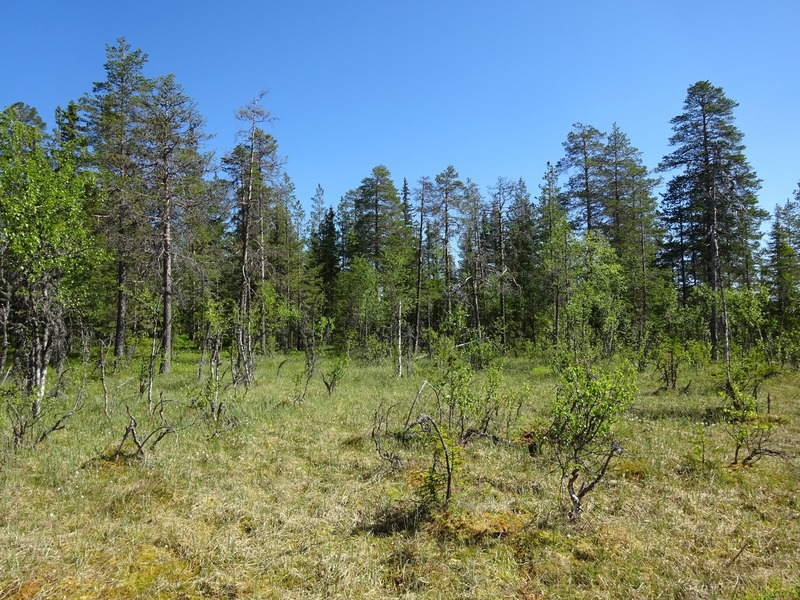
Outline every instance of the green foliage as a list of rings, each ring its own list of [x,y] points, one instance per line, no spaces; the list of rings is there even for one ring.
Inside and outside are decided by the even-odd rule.
[[[734,442],[734,463],[738,463],[740,451],[744,449],[748,451],[748,455],[744,459],[745,464],[751,462],[763,453],[764,445],[768,441],[774,425],[772,421],[764,418],[759,414],[757,401],[755,397],[744,394],[735,387],[727,393],[728,400],[723,407],[723,416],[725,420],[727,432]]]
[[[476,397],[473,391],[472,383],[476,373],[465,356],[459,349],[454,339],[448,335],[434,336],[432,343],[432,353],[433,357],[429,379],[440,391],[446,406],[446,421],[449,429],[459,428],[462,435],[466,431],[468,418],[476,412]]]
[[[763,456],[777,453],[769,446],[773,432],[779,421],[769,414],[765,414],[760,411],[758,396],[759,390],[766,380],[780,373],[780,371],[767,363],[759,353],[754,351],[745,356],[743,360],[732,368],[732,376],[723,393],[724,400],[722,411],[727,433],[734,443],[734,463],[738,463],[741,450],[748,452],[743,459],[744,465],[758,460]]]
[[[321,375],[329,396],[332,396],[336,388],[344,377],[350,365],[350,358],[345,354],[341,354],[334,358],[333,363],[328,371],[320,369]]]
[[[49,156],[40,132],[34,128],[12,120],[7,113],[0,113],[0,194],[3,199],[0,216],[0,235],[4,260],[24,275],[33,285],[50,276],[74,278],[93,253],[87,225],[87,215],[84,210],[88,191],[94,180],[90,174],[76,173],[73,158],[64,151]],[[65,289],[61,294],[66,294],[71,290]]]
[[[677,387],[679,374],[687,367],[690,360],[690,351],[686,343],[674,338],[667,338],[661,342],[654,352],[656,367],[660,373],[660,379],[663,385],[663,389],[675,391]]]
[[[376,328],[379,311],[378,294],[378,275],[373,266],[365,259],[361,257],[354,257],[348,268],[342,271],[337,279],[335,294],[337,301],[335,322],[336,326],[336,338],[341,346],[346,344],[344,339],[352,332],[355,343],[359,346],[365,345],[368,337]]]
[[[448,508],[453,491],[453,478],[461,463],[461,450],[448,433],[446,428],[439,426],[433,418],[423,412],[405,433],[418,426],[424,434],[424,446],[431,459],[431,464],[424,472],[422,478],[416,490],[416,494],[421,503],[426,507],[435,506],[444,509]]]
[[[673,135],[669,141],[674,150],[662,159],[659,169],[663,171],[677,171],[669,183],[665,206],[665,220],[672,235],[667,249],[676,271],[681,277],[681,285],[688,286],[690,272],[686,264],[688,257],[701,262],[691,267],[692,285],[704,283],[714,286],[714,250],[709,242],[710,236],[717,239],[719,264],[716,268],[724,268],[726,281],[753,282],[753,259],[760,222],[766,216],[757,206],[757,192],[761,184],[744,155],[743,133],[734,125],[736,102],[727,97],[721,87],[714,86],[708,81],[699,81],[688,88],[682,113],[672,119]]]
[[[602,174],[605,134],[592,126],[576,122],[563,145],[566,154],[559,162],[559,170],[571,172],[567,184],[567,197],[573,222],[578,229],[586,231],[599,228],[604,220],[602,205]]]
[[[572,336],[571,345],[576,349],[594,346],[601,350],[606,356],[610,356],[617,347],[621,314],[621,298],[619,293],[623,286],[621,268],[614,252],[605,238],[593,231],[588,231],[580,241],[574,272],[576,277],[575,285],[566,308],[568,328]]]
[[[758,398],[761,389],[765,382],[771,378],[781,374],[781,369],[767,361],[760,348],[752,348],[751,350],[738,356],[731,366],[731,379],[735,388],[749,394],[754,398]]]
[[[15,120],[14,111],[0,112],[0,294],[3,298],[1,323],[3,344],[0,367],[4,371],[10,343],[16,356],[14,371],[23,381],[25,394],[36,394],[32,403],[32,418],[37,418],[41,399],[45,393],[48,368],[54,363],[63,365],[67,352],[66,342],[67,322],[70,317],[79,322],[85,317],[92,293],[88,286],[93,262],[101,256],[90,233],[88,207],[94,183],[94,175],[79,172],[76,166],[75,143],[67,144],[64,149],[48,149],[40,129]]]
[[[582,512],[582,499],[604,476],[611,459],[622,452],[622,448],[613,438],[613,428],[620,414],[635,398],[637,391],[634,381],[633,369],[627,366],[611,374],[578,364],[565,369],[561,375],[556,399],[552,406],[553,420],[546,434],[551,450],[560,468],[562,483],[566,481],[572,506],[570,515],[574,518]],[[580,487],[575,489],[576,482],[580,482]]]
[[[566,369],[562,374],[555,402],[552,407],[554,418],[547,436],[553,445],[564,451],[560,456],[564,469],[568,471],[577,466],[581,456],[590,453],[600,446],[606,446],[610,440],[612,428],[619,415],[634,398],[636,390],[630,368],[625,368],[612,374],[601,372],[581,366],[575,366]]]
[[[798,364],[798,329],[800,325],[800,187],[797,188],[794,199],[786,201],[785,205],[776,207],[769,237],[768,250],[768,261],[765,269],[766,281],[769,291],[767,306],[769,317],[769,329],[772,339],[770,354],[782,364],[797,369]]]
[[[731,288],[750,289],[756,282],[756,254],[760,237],[760,224],[767,214],[758,207],[757,193],[760,187],[760,181],[748,163],[744,153],[743,134],[735,126],[733,112],[738,103],[726,97],[722,88],[714,86],[709,81],[699,81],[688,88],[682,113],[672,119],[673,135],[669,141],[674,150],[662,159],[659,170],[673,172],[663,203],[664,221],[668,232],[663,258],[671,266],[680,290],[680,302],[684,306],[700,301],[714,360],[719,359],[722,347],[728,355],[730,348],[730,320],[722,294],[731,295]],[[699,286],[708,286],[709,292],[698,296],[691,292]],[[752,340],[757,335],[749,330],[746,336]]]
[[[692,458],[696,465],[701,467],[705,467],[707,461],[706,457],[707,443],[708,445],[706,426],[704,423],[698,423],[695,432],[693,439]]]

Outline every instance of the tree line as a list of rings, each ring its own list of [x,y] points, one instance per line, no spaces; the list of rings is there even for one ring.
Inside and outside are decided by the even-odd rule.
[[[769,215],[758,206],[759,179],[746,159],[742,132],[734,125],[735,102],[707,80],[689,86],[682,110],[671,122],[670,151],[653,170],[642,163],[641,153],[615,123],[607,133],[583,123],[574,124],[563,144],[563,155],[547,165],[535,191],[521,179],[501,177],[484,189],[451,166],[398,189],[387,166],[378,165],[332,207],[318,185],[307,219],[274,137],[267,130],[272,117],[260,96],[236,112],[242,128],[236,145],[216,161],[206,149],[202,115],[173,75],[145,77],[146,54],[121,38],[106,48],[105,77],[81,98],[58,110],[50,133],[34,108],[18,102],[0,113],[0,366],[5,380],[15,376],[33,397],[44,395],[48,368],[61,369],[71,350],[87,336],[105,343],[119,362],[143,347],[157,349],[159,371],[168,373],[177,342],[213,352],[229,351],[235,378],[249,382],[257,355],[324,344],[366,357],[409,356],[426,351],[437,336],[452,335],[460,344],[492,344],[501,351],[561,349],[570,353],[629,354],[641,364],[692,347],[719,361],[755,352],[770,362],[797,364],[800,359],[800,191],[776,209],[765,241],[761,229]]]

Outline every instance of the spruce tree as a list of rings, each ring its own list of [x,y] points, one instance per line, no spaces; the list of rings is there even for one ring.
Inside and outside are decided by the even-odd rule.
[[[667,281],[662,270],[655,265],[662,241],[662,236],[654,191],[659,182],[657,178],[651,177],[643,163],[638,149],[631,144],[627,136],[615,123],[606,140],[602,169],[603,173],[604,200],[603,204],[606,217],[603,228],[610,245],[615,251],[621,265],[625,283],[623,292],[626,305],[624,313],[629,341],[643,352],[650,338],[651,318],[654,308],[663,302],[663,291]]]
[[[783,205],[776,207],[770,233],[767,252],[768,262],[766,269],[766,279],[772,302],[772,322],[773,346],[782,363],[789,358],[796,360],[800,342],[798,331],[800,327],[800,186],[793,199],[789,200]]]
[[[325,213],[311,237],[309,248],[309,272],[317,280],[323,303],[323,314],[331,319],[334,315],[335,303],[335,282],[340,269],[338,238],[335,221],[335,211],[329,207]]]
[[[536,241],[537,234],[534,208],[525,182],[520,178],[516,183],[511,204],[508,211],[508,243],[507,260],[511,293],[509,310],[510,330],[520,337],[534,342],[538,341],[538,329],[536,325],[537,291],[535,275],[540,258]]]

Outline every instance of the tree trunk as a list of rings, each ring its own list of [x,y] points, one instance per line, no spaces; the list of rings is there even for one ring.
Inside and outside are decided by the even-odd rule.
[[[250,224],[250,212],[253,194],[255,126],[252,126],[251,133],[247,188],[242,199],[242,204],[240,213],[242,232],[241,238],[242,250],[240,265],[242,277],[239,302],[239,329],[238,333],[240,348],[246,349],[250,347],[249,338],[250,287],[249,268]]]
[[[10,289],[6,288],[6,293],[8,294],[4,300],[2,308],[2,317],[1,321],[2,331],[2,347],[0,350],[0,383],[4,382],[7,375],[5,372],[5,366],[8,356],[8,351],[10,343],[9,336],[9,319],[11,312],[11,297],[12,293]]]
[[[162,336],[162,358],[160,368],[160,373],[165,374],[170,372],[173,340],[172,335],[173,322],[172,305],[173,280],[172,267],[172,252],[171,201],[168,183],[165,178],[163,182],[164,189],[163,222],[163,311]]]
[[[398,305],[397,324],[397,352],[398,356],[397,369],[397,374],[398,378],[402,378],[402,301],[399,301]]]
[[[424,213],[425,207],[425,191],[423,187],[420,197],[420,216],[418,232],[417,261],[416,296],[415,297],[415,319],[414,342],[413,353],[416,354],[419,349],[419,340],[421,332],[421,300],[422,278],[423,244]]]
[[[451,275],[450,270],[450,262],[449,243],[450,235],[449,212],[449,200],[447,192],[445,192],[444,199],[444,260],[445,292],[447,313],[448,317],[452,314],[452,302],[450,286]]]
[[[127,283],[127,266],[124,260],[119,260],[117,272],[117,309],[114,348],[115,361],[119,361],[124,358],[125,350],[125,324],[127,316],[127,294],[125,290]]]
[[[506,273],[505,254],[505,238],[503,224],[503,216],[504,200],[501,195],[498,210],[498,228],[500,252],[500,268],[499,295],[501,318],[501,341],[503,352],[505,352],[507,343],[506,324],[506,303],[505,280]]]

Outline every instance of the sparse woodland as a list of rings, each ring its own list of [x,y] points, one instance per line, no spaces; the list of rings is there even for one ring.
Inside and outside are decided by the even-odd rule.
[[[671,149],[658,165],[644,165],[639,150],[620,128],[575,123],[538,183],[503,176],[478,184],[452,167],[398,182],[385,165],[377,166],[332,206],[319,184],[306,216],[269,125],[273,118],[263,94],[238,109],[239,143],[220,157],[208,153],[202,116],[174,75],[146,77],[147,55],[121,39],[106,47],[105,79],[58,111],[50,130],[34,108],[17,102],[0,115],[0,598],[402,597],[407,598],[795,598],[800,596],[800,207],[800,188],[769,217],[735,117],[736,102],[707,80],[694,83],[665,131]]]

